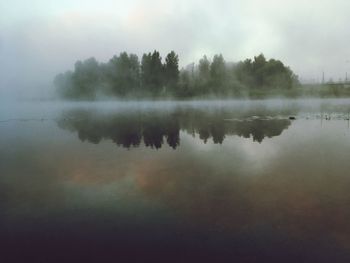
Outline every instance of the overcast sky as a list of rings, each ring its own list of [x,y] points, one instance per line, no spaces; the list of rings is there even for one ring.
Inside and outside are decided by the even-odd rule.
[[[169,51],[174,50],[179,54],[181,66],[196,61],[206,53],[209,57],[217,53],[222,53],[227,61],[236,61],[262,53],[268,58],[274,57],[281,60],[298,74],[302,81],[307,81],[320,79],[324,70],[326,79],[333,77],[334,81],[345,77],[345,72],[350,70],[350,1],[346,0],[219,0],[212,1],[200,0],[100,0],[96,1],[88,0],[0,0],[0,96],[14,95],[19,96],[30,94],[48,94],[52,89],[52,79],[55,74],[72,68],[76,60],[81,60],[93,56],[100,61],[106,61],[115,54],[125,51],[138,54],[158,49],[164,57]]]

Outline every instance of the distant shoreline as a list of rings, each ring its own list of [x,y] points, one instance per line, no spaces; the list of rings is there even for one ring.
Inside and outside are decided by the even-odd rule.
[[[148,100],[157,101],[181,101],[204,100],[214,101],[217,100],[257,100],[285,98],[286,99],[296,99],[307,98],[311,99],[344,98],[350,98],[350,84],[344,83],[332,83],[330,84],[303,84],[291,90],[281,90],[279,89],[263,90],[254,89],[244,94],[238,95],[229,95],[223,96],[211,94],[191,97],[177,97],[164,95],[156,96],[126,96],[122,97],[106,96],[102,96],[98,98],[89,99],[83,98],[61,98],[62,100],[69,101],[150,101]]]

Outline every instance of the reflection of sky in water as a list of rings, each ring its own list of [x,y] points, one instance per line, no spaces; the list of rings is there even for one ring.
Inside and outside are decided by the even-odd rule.
[[[66,253],[77,254],[86,247],[106,255],[105,250],[124,256],[130,251],[139,251],[139,255],[131,253],[133,257],[151,257],[155,256],[179,258],[193,255],[204,260],[211,259],[234,258],[243,262],[253,262],[257,258],[269,260],[320,262],[347,262],[349,258],[350,242],[350,214],[349,169],[350,131],[346,120],[326,120],[300,118],[293,122],[278,135],[264,138],[260,143],[237,135],[226,135],[222,144],[215,143],[210,138],[205,144],[198,134],[194,137],[185,129],[180,130],[180,145],[174,150],[166,144],[157,150],[144,146],[127,148],[119,147],[109,139],[102,140],[97,144],[79,141],[76,132],[58,128],[57,123],[61,116],[61,110],[48,121],[13,121],[0,124],[0,169],[1,243],[13,249],[13,243],[19,248],[26,247],[25,240],[30,240],[32,246],[46,244],[47,251],[58,246],[75,246],[75,250]]]

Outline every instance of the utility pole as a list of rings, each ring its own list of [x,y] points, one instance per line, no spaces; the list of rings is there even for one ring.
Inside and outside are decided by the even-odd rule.
[[[323,70],[322,75],[322,84],[326,83],[325,82],[325,75]]]
[[[350,60],[346,60],[345,63],[346,71],[345,84],[349,83],[348,82],[348,76],[347,67],[349,62],[350,64]]]

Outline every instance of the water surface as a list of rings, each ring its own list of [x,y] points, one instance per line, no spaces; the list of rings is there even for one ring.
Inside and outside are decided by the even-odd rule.
[[[268,100],[262,101],[160,102],[57,103],[51,102],[0,105],[0,242],[6,261],[17,261],[29,258],[41,262],[59,261],[98,262],[339,262],[350,262],[350,164],[349,160],[350,144],[349,114],[350,100]]]

